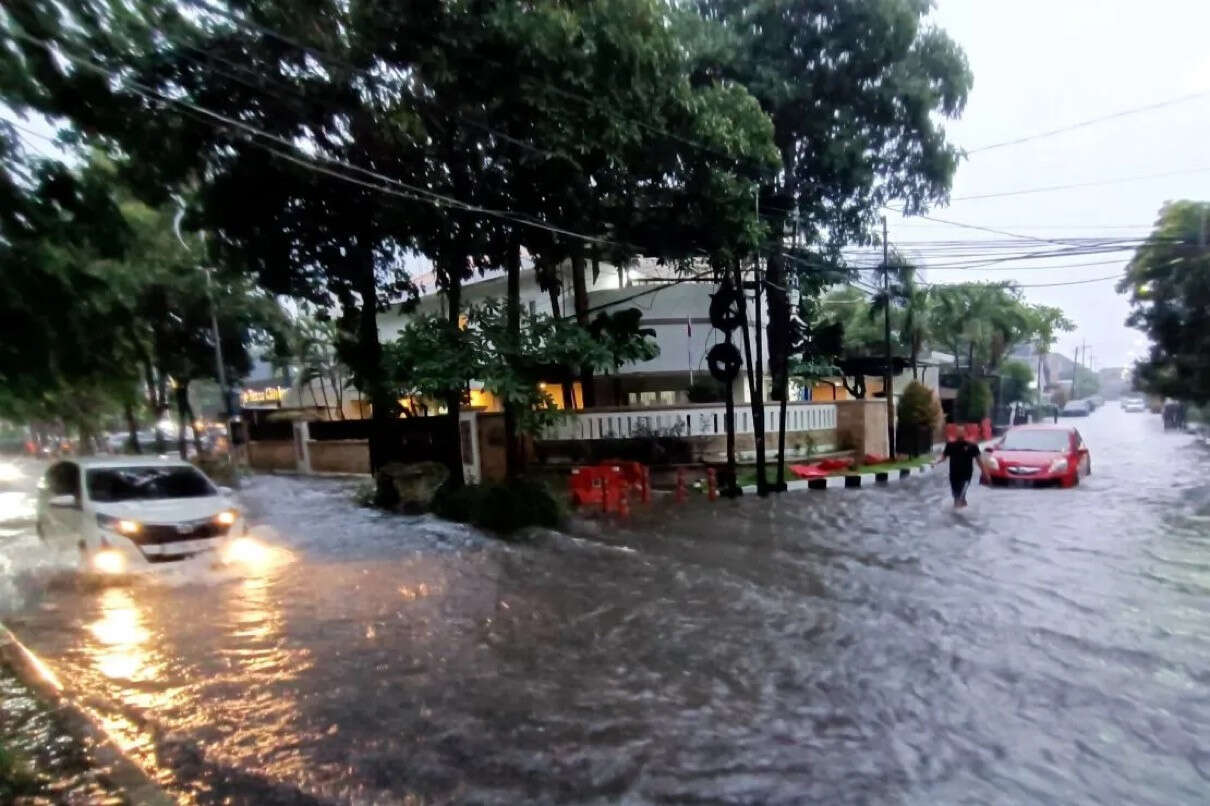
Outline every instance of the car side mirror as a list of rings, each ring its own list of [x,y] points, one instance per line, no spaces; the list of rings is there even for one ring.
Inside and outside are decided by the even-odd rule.
[[[984,448],[984,452],[990,454],[994,452],[996,448],[994,447],[996,446],[986,446],[988,447]]]
[[[80,509],[80,503],[76,496],[68,494],[51,496],[48,501],[48,505],[53,508],[70,509]]]
[[[218,490],[220,494],[226,496],[230,496],[234,494],[234,490],[230,487],[226,486],[219,486]]]

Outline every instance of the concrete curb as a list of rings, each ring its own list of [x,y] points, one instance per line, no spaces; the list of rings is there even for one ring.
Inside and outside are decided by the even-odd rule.
[[[5,626],[0,622],[0,659],[19,680],[55,711],[55,715],[67,731],[81,742],[96,765],[106,770],[106,777],[121,790],[130,803],[152,806],[169,806],[178,802],[177,798],[171,796],[136,762],[124,753],[119,744],[93,713],[72,700],[52,671]]]
[[[932,472],[934,468],[930,463],[923,466],[871,473],[837,475],[814,479],[800,479],[787,482],[787,491],[841,489],[856,489],[883,486],[912,477],[926,474]],[[741,489],[744,494],[756,494],[757,490],[756,485],[747,485]]]

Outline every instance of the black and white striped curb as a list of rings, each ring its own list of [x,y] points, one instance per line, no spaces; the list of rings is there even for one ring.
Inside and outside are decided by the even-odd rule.
[[[922,475],[931,472],[934,468],[930,463],[919,466],[885,471],[863,473],[859,474],[855,473],[811,479],[799,479],[787,482],[787,491],[867,488],[887,485],[910,477]],[[758,491],[755,485],[747,485],[742,488],[743,494],[754,494]]]

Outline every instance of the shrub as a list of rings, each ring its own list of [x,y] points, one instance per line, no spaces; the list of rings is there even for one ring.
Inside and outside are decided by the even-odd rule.
[[[434,498],[432,510],[437,516],[457,522],[466,523],[506,536],[530,526],[559,527],[564,515],[562,504],[542,483],[521,479],[512,482],[469,485],[456,489],[443,487]]]
[[[954,414],[956,421],[969,423],[978,422],[988,416],[992,402],[991,390],[983,379],[967,377],[962,383],[955,401]]]
[[[926,426],[932,429],[936,429],[942,417],[942,412],[940,404],[930,388],[919,382],[913,380],[905,389],[900,398],[898,416],[899,422],[906,426],[917,427]]]

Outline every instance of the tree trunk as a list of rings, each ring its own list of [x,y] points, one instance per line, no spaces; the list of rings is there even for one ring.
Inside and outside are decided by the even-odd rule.
[[[384,465],[397,458],[398,451],[393,441],[391,425],[393,403],[383,376],[382,348],[379,338],[377,319],[378,308],[377,287],[374,269],[374,258],[371,250],[360,246],[352,258],[358,261],[358,292],[361,298],[361,305],[358,329],[358,347],[362,364],[364,382],[370,391],[371,423],[369,447],[371,473],[375,473]]]
[[[142,451],[138,436],[138,424],[133,405],[128,401],[124,406],[124,413],[127,424],[128,432],[128,446],[132,453],[141,455]]]
[[[743,287],[742,271],[738,259],[734,266],[734,282],[740,297],[741,326],[744,349],[744,361],[746,366],[751,400],[750,404],[753,421],[753,431],[756,450],[756,483],[758,495],[765,496],[768,492],[768,485],[765,473],[763,416],[764,412],[763,401],[763,380],[754,368],[752,338],[749,321],[747,317],[747,302]]]
[[[186,429],[187,425],[188,402],[187,397],[187,385],[179,382],[175,391],[175,395],[178,418],[178,428],[177,445],[180,458],[184,460],[188,458]]]
[[[452,435],[446,460],[449,477],[447,483],[453,490],[465,486],[462,457],[461,442],[460,413],[462,389],[454,389],[447,392],[446,399],[448,430]],[[462,278],[461,274],[463,261],[459,261],[447,269],[448,278],[446,291],[448,312],[448,326],[456,331],[460,330]]]
[[[577,321],[581,327],[587,328],[589,324],[589,306],[586,275],[586,261],[582,253],[577,249],[571,257],[575,312]],[[593,408],[596,404],[596,399],[593,378],[593,369],[589,367],[580,367],[581,394],[584,408]]]
[[[766,330],[769,349],[769,364],[773,378],[773,398],[779,402],[778,419],[778,462],[774,489],[778,492],[785,491],[785,430],[788,401],[788,379],[790,339],[790,309],[784,261],[780,254],[775,254],[766,261],[766,271],[769,322]],[[775,233],[783,232],[784,224],[776,221],[771,223]]]
[[[515,240],[509,244],[506,259],[507,289],[506,304],[506,345],[505,360],[515,367],[519,358],[521,305],[520,296],[520,280],[521,266],[520,243]],[[518,415],[516,403],[505,400],[504,408],[504,418],[506,449],[506,473],[509,480],[517,478],[522,472],[523,459],[518,432]]]

